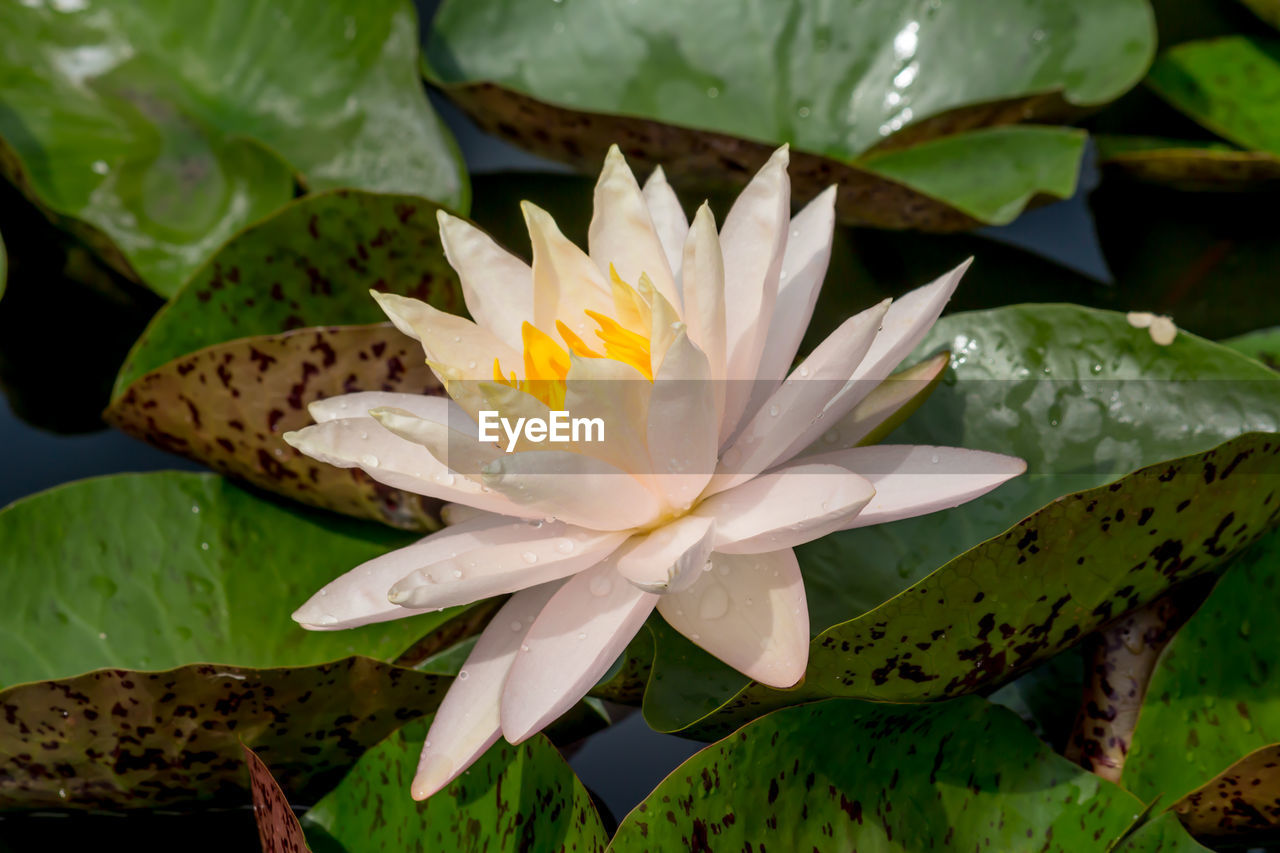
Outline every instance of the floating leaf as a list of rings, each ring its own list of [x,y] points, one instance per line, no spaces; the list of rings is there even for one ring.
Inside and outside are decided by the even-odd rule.
[[[545,736],[538,735],[515,747],[500,740],[459,778],[423,803],[413,801],[408,794],[427,726],[416,723],[396,733],[363,757],[339,785],[306,813],[302,823],[309,834],[317,827],[353,853],[399,853],[411,847],[463,851],[604,851],[608,839],[589,794]]]
[[[0,645],[4,689],[0,694],[0,802],[5,807],[127,808],[177,805],[196,800],[244,801],[241,739],[271,764],[288,793],[313,795],[330,783],[367,747],[411,717],[434,709],[447,680],[384,664],[455,612],[450,610],[344,632],[311,633],[292,623],[288,611],[342,571],[410,540],[406,534],[310,511],[286,508],[255,497],[212,475],[167,472],[107,477],[73,483],[20,501],[0,512],[0,540],[5,543],[0,584],[5,610]]]
[[[424,362],[419,345],[387,323],[375,326],[314,328],[234,340],[185,355],[135,380],[104,414],[110,423],[165,450],[174,451],[223,473],[312,505],[409,529],[424,530],[437,528],[437,502],[378,483],[358,469],[343,469],[317,462],[282,442],[281,435],[313,422],[305,407],[312,401],[358,390],[383,390],[418,394],[441,393],[440,385]]]
[[[820,4],[801,0],[757,6],[742,1],[695,8],[652,1],[577,4],[476,3],[452,1],[440,8],[426,52],[427,75],[481,124],[537,152],[594,171],[610,143],[620,140],[637,163],[662,163],[675,182],[741,181],[782,141],[794,145],[791,182],[801,200],[837,180],[841,185],[840,214],[851,223],[950,231],[1010,219],[1033,195],[1069,195],[1075,184],[1081,137],[1072,131],[1044,128],[995,135],[966,132],[1031,120],[1059,120],[1117,96],[1141,78],[1154,50],[1154,23],[1145,0],[1070,5],[1005,0],[979,9],[959,2]],[[918,151],[863,156],[876,147],[902,148],[936,138]]]
[[[1245,334],[1223,342],[1226,346],[1259,360],[1274,370],[1280,370],[1280,327],[1273,327]]]
[[[735,849],[824,850],[923,850],[927,849],[1081,851],[1106,849],[1132,829],[1144,810],[1136,798],[1050,752],[1008,711],[972,697],[938,705],[906,707],[840,700],[775,711],[703,750],[681,765],[623,820],[610,849],[622,853],[643,851]],[[1169,850],[1201,850],[1176,825],[1163,827]]]
[[[276,333],[309,326],[381,322],[386,318],[368,294],[369,289],[395,292],[421,299],[440,309],[461,312],[462,300],[455,276],[442,254],[435,217],[438,205],[413,196],[337,191],[301,199],[236,237],[201,268],[156,316],[135,345],[118,376],[113,396],[118,397],[139,377],[197,349],[239,338]]]
[[[1240,0],[1260,18],[1275,27],[1280,28],[1280,3],[1275,0]]]
[[[0,171],[36,202],[98,249],[115,266],[166,296],[235,232],[274,210],[293,196],[295,179],[313,191],[347,187],[424,195],[462,210],[468,199],[459,153],[424,96],[416,73],[417,26],[407,0],[337,0],[319,9],[304,0],[233,0],[210,7],[151,0],[123,4],[89,0],[75,4],[7,3],[0,14],[8,48],[0,62]]]
[[[286,797],[267,766],[248,746],[244,746],[243,751],[251,782],[254,814],[258,827],[263,853],[310,853],[301,826]]]
[[[1199,191],[1273,190],[1280,182],[1280,158],[1268,152],[1243,151],[1224,144],[1150,137],[1095,136],[1100,166],[1138,181],[1169,186],[1180,190]]]
[[[1262,434],[1280,431],[1280,377],[1222,347],[1182,333],[1170,347],[1159,347],[1119,315],[1072,306],[1037,305],[953,315],[939,322],[919,352],[950,349],[953,371],[916,414],[888,442],[962,446],[1011,453],[1028,460],[1028,474],[961,508],[922,518],[835,534],[798,549],[815,633],[806,680],[792,691],[770,691],[747,680],[668,630],[656,629],[654,672],[644,700],[645,718],[656,729],[715,731],[769,707],[830,695],[918,702],[988,688],[1070,645],[1084,633],[1195,574],[1210,569],[1267,530],[1280,506],[1264,504],[1266,478],[1280,471],[1280,438]]]
[[[1276,703],[1273,674],[1280,665],[1280,640],[1274,630],[1276,596],[1280,593],[1280,534],[1273,534],[1232,565],[1203,605],[1166,648],[1152,676],[1121,782],[1141,798],[1171,809],[1199,836],[1273,836],[1280,828],[1280,776],[1275,767],[1280,754],[1280,707]],[[1267,500],[1280,501],[1270,482],[1263,487]]]

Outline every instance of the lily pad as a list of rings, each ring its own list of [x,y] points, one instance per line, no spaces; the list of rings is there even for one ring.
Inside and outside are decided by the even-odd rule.
[[[1275,27],[1280,28],[1280,3],[1275,0],[1240,0],[1260,18]]]
[[[290,795],[313,796],[335,780],[361,752],[408,719],[433,710],[448,680],[386,664],[421,636],[455,614],[447,611],[345,632],[308,633],[290,621],[289,611],[338,573],[410,540],[407,534],[311,511],[287,508],[251,495],[213,475],[168,472],[84,480],[24,499],[0,512],[0,540],[6,543],[0,580],[6,609],[0,639],[0,756],[0,803],[5,808],[130,808],[180,805],[196,801],[243,802],[245,780],[240,739],[269,761]]]
[[[1095,136],[1100,166],[1136,181],[1170,186],[1177,189],[1191,191],[1232,191],[1273,189],[1280,184],[1280,158],[1268,152],[1244,151],[1225,144],[1149,137]]]
[[[286,797],[265,763],[249,747],[244,746],[243,751],[251,782],[254,812],[263,853],[309,853],[303,830]]]
[[[604,851],[608,838],[588,792],[548,740],[540,734],[515,747],[501,740],[455,781],[423,803],[413,801],[408,794],[427,726],[415,723],[396,733],[363,757],[337,787],[307,812],[302,823],[308,834],[318,827],[352,853],[398,852],[413,848],[465,851]]]
[[[1251,332],[1228,340],[1223,342],[1226,346],[1259,360],[1274,370],[1280,370],[1280,326]]]
[[[442,393],[439,383],[424,362],[419,345],[389,325],[325,327],[238,339],[184,355],[133,381],[104,413],[108,422],[163,449],[179,453],[220,472],[308,504],[412,530],[436,529],[439,502],[378,483],[359,470],[338,468],[311,460],[283,442],[280,435],[313,422],[305,406],[315,400],[355,391],[396,391],[418,394]]]
[[[460,313],[463,303],[456,277],[443,256],[435,216],[439,206],[420,197],[337,190],[299,200],[234,238],[194,275],[154,319],[133,347],[117,378],[113,397],[119,397],[135,380],[177,358],[207,346],[254,335],[273,334],[313,325],[376,323],[386,319],[367,292],[371,289],[400,293],[426,301],[441,309]]]
[[[952,370],[924,406],[887,442],[961,446],[1012,453],[1028,460],[1028,474],[963,507],[917,519],[834,534],[798,549],[814,634],[806,680],[791,691],[772,691],[753,684],[668,630],[654,627],[656,650],[652,677],[644,699],[645,717],[656,730],[715,732],[771,707],[832,695],[895,701],[927,701],[993,687],[1072,644],[1091,629],[1158,595],[1173,583],[1214,567],[1269,529],[1280,505],[1265,502],[1268,480],[1280,467],[1280,418],[1280,377],[1225,348],[1186,334],[1162,348],[1118,314],[1063,305],[1038,305],[952,315],[939,322],[919,351],[951,350]]]
[[[619,853],[672,850],[754,849],[981,850],[1104,851],[1135,828],[1145,808],[1134,796],[1057,756],[1030,733],[1012,713],[973,696],[934,706],[898,707],[839,699],[773,712],[689,758],[622,821],[610,849]],[[1162,827],[1168,850],[1203,850],[1175,825]]]
[[[417,25],[408,0],[338,0],[319,10],[304,0],[231,0],[216,7],[149,0],[124,4],[86,0],[73,4],[7,3],[0,16],[8,47],[0,64],[0,172],[63,224],[94,246],[119,270],[167,296],[226,239],[292,198],[296,182],[309,191],[345,187],[419,194],[463,210],[468,202],[466,181],[457,148],[430,107],[417,78]]]
[[[845,221],[882,227],[957,230],[1010,219],[1031,196],[1070,194],[1077,177],[1080,137],[1072,131],[1044,128],[993,136],[970,131],[1035,120],[1057,121],[1113,99],[1139,81],[1154,52],[1154,24],[1146,0],[1076,4],[1001,1],[981,8],[958,2],[872,2],[831,6],[800,0],[757,6],[739,0],[704,9],[648,0],[633,2],[533,4],[510,1],[481,4],[447,0],[437,15],[425,57],[426,75],[483,126],[539,153],[593,172],[609,144],[620,139],[637,163],[662,163],[675,183],[742,180],[784,141],[794,146],[791,176],[796,196],[804,200],[836,180],[843,186],[837,209]],[[946,143],[866,158],[872,149],[905,148],[944,138]],[[958,157],[971,168],[943,168]]]
[[[1171,809],[1198,835],[1210,837],[1273,837],[1280,829],[1280,775],[1276,769],[1280,753],[1280,708],[1274,691],[1274,674],[1280,665],[1280,642],[1274,630],[1274,605],[1280,590],[1280,534],[1273,534],[1249,551],[1228,570],[1204,604],[1165,649],[1152,675],[1121,782],[1138,796]]]

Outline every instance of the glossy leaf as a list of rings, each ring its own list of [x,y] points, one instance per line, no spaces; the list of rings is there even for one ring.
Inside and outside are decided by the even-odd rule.
[[[1203,605],[1166,648],[1151,678],[1121,782],[1141,798],[1172,809],[1197,835],[1269,837],[1280,828],[1280,775],[1274,767],[1280,752],[1280,707],[1274,691],[1274,673],[1280,665],[1280,640],[1274,630],[1276,596],[1280,591],[1280,534],[1272,534],[1232,566]],[[1267,500],[1280,501],[1274,481],[1262,487]]]
[[[461,312],[463,303],[455,277],[441,250],[435,217],[438,206],[420,197],[337,191],[301,199],[236,237],[201,268],[156,316],[135,345],[118,376],[113,396],[118,398],[136,379],[172,360],[202,348],[238,338],[276,333],[309,326],[381,322],[386,318],[368,294],[370,289],[400,293],[427,301],[443,310]]]
[[[938,705],[903,707],[839,699],[773,712],[692,756],[622,821],[610,849],[619,853],[638,851],[737,849],[822,850],[917,850],[950,848],[964,850],[1103,851],[1130,831],[1144,810],[1139,800],[1052,753],[1006,710],[973,697]],[[1176,826],[1166,828],[1169,850],[1199,850]]]
[[[467,204],[467,189],[456,147],[424,98],[416,73],[417,26],[407,0],[338,0],[318,10],[304,0],[231,0],[215,7],[150,0],[123,4],[88,0],[76,4],[8,3],[0,14],[8,48],[0,62],[0,170],[40,205],[77,231],[119,268],[167,296],[227,238],[292,198],[296,181],[311,191],[345,187],[420,194],[461,209]]]
[[[389,325],[326,327],[238,339],[184,355],[134,381],[104,414],[109,422],[126,432],[255,485],[316,506],[409,529],[437,529],[438,502],[375,482],[358,469],[342,469],[312,460],[283,442],[281,435],[313,423],[306,407],[311,401],[359,390],[380,390],[419,394],[443,393],[423,358],[418,344]]]
[[[1150,8],[1140,0],[1067,6],[1045,2],[1003,2],[980,9],[956,2],[876,2],[827,6],[802,0],[773,4],[728,3],[699,9],[657,2],[541,4],[446,2],[437,16],[426,56],[428,76],[484,126],[542,154],[594,171],[610,143],[622,138],[635,161],[662,165],[677,184],[743,179],[782,141],[794,145],[791,179],[798,198],[808,198],[834,180],[843,186],[838,210],[846,221],[885,227],[956,230],[984,222],[1008,221],[1032,195],[1069,195],[1075,183],[1081,137],[1069,131],[1043,128],[994,136],[966,131],[1031,120],[1066,118],[1080,107],[1112,100],[1140,79],[1155,46]],[[935,146],[861,159],[876,146],[898,148],[937,138]],[[942,168],[958,159],[969,168]]]
[[[425,725],[416,724],[399,731],[368,753],[336,788],[308,811],[302,823],[308,834],[318,827],[352,853],[396,853],[415,848],[464,851],[604,851],[608,839],[590,796],[550,742],[540,734],[515,747],[500,740],[463,775],[425,802],[413,802],[408,793],[426,731]]]
[[[286,796],[264,762],[249,747],[243,746],[244,758],[250,776],[254,815],[258,827],[263,853],[310,853],[301,825],[292,810]]]
[[[1267,152],[1243,151],[1224,144],[1149,137],[1095,136],[1098,148],[1099,163],[1106,169],[1134,180],[1192,191],[1230,191],[1271,189],[1280,184],[1280,157]]]
[[[1215,344],[1182,333],[1170,347],[1159,347],[1120,315],[1068,306],[1040,305],[952,315],[938,324],[918,353],[945,348],[953,352],[952,373],[889,442],[963,446],[1011,453],[1028,460],[1028,474],[961,508],[917,519],[835,534],[799,549],[815,636],[805,683],[789,692],[769,691],[746,680],[669,631],[656,630],[655,669],[644,701],[646,719],[660,731],[697,727],[712,733],[760,710],[832,694],[903,702],[936,699],[993,686],[1075,642],[1086,631],[1163,592],[1171,583],[1209,569],[1267,530],[1278,507],[1263,504],[1258,485],[1280,470],[1280,440],[1259,433],[1280,431],[1280,384],[1264,367]]]
[[[235,488],[214,475],[166,473],[106,477],[74,483],[19,501],[0,513],[0,539],[5,545],[0,583],[5,612],[0,644],[4,689],[0,694],[0,798],[7,807],[146,807],[202,800],[242,800],[244,780],[239,738],[259,752],[291,794],[323,788],[366,748],[409,718],[433,709],[447,681],[385,664],[454,612],[434,613],[346,632],[308,633],[290,621],[289,610],[343,570],[410,540],[405,534],[313,512],[282,507]]]
[[[1274,327],[1251,332],[1228,340],[1223,342],[1226,346],[1259,360],[1274,370],[1280,370],[1280,327]]]

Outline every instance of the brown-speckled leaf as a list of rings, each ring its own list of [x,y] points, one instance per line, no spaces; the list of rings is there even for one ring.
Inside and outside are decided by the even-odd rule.
[[[302,828],[287,799],[268,767],[248,746],[243,746],[244,759],[250,775],[254,815],[258,827],[263,853],[310,853]]]
[[[255,485],[316,506],[409,529],[434,529],[437,502],[379,484],[358,469],[344,469],[316,462],[283,442],[280,435],[312,423],[305,406],[312,401],[355,391],[395,391],[417,394],[442,393],[439,384],[425,363],[419,345],[387,323],[373,326],[312,328],[230,341],[184,355],[135,380],[106,410],[106,420],[126,432]]]

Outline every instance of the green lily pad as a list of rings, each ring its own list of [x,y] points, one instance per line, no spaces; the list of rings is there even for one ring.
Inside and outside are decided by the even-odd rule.
[[[960,2],[871,2],[830,6],[801,0],[756,7],[740,1],[696,8],[656,1],[540,4],[450,0],[438,12],[424,61],[427,76],[484,127],[540,153],[594,172],[609,144],[619,139],[636,163],[662,163],[675,183],[741,182],[782,141],[794,145],[791,180],[798,199],[808,198],[835,180],[843,187],[837,208],[845,221],[882,227],[954,230],[1008,220],[1034,195],[1068,195],[1075,184],[1081,139],[1072,131],[1044,128],[992,136],[967,132],[1024,121],[1065,119],[1085,107],[1110,101],[1139,81],[1154,52],[1154,22],[1146,0],[1061,4],[1005,0],[979,9]],[[865,157],[876,148],[902,148],[945,137],[946,143]],[[957,158],[972,168],[943,168]]]
[[[839,699],[773,712],[689,758],[623,820],[610,848],[618,853],[672,850],[752,849],[983,850],[1104,851],[1131,831],[1144,812],[1143,804],[1128,793],[1055,755],[1008,711],[973,696],[934,706],[898,707]],[[1203,850],[1175,825],[1163,827],[1169,850]]]
[[[123,4],[86,0],[73,5],[5,3],[0,19],[9,47],[0,63],[0,171],[36,202],[102,252],[117,268],[167,296],[226,239],[292,198],[297,182],[310,191],[346,187],[423,195],[462,210],[467,204],[467,183],[456,146],[431,109],[417,78],[417,25],[408,0],[338,0],[319,10],[303,0],[231,0],[215,8],[153,0]]]
[[[290,794],[311,796],[335,780],[362,751],[408,719],[433,709],[448,680],[385,664],[455,612],[446,611],[344,632],[310,633],[293,624],[288,613],[324,583],[358,563],[412,540],[408,534],[264,501],[212,475],[168,472],[84,480],[24,499],[0,512],[0,539],[6,543],[0,580],[6,612],[0,637],[0,756],[0,802],[7,808],[128,808],[178,805],[198,800],[241,802],[245,788],[240,739],[269,761]]]
[[[440,386],[423,359],[419,345],[387,323],[373,326],[320,327],[238,339],[182,356],[133,381],[105,412],[106,421],[128,433],[249,483],[309,504],[411,530],[437,529],[439,502],[378,483],[357,469],[343,469],[317,462],[282,442],[281,435],[312,423],[306,407],[312,401],[355,391],[396,391],[418,394],[442,393]]]
[[[1280,42],[1240,36],[1233,36],[1182,44],[1165,51],[1155,62],[1146,81],[1161,97],[1205,127],[1246,149],[1280,155],[1280,120],[1272,106],[1280,95]]]
[[[1274,370],[1280,370],[1280,326],[1255,331],[1224,341],[1224,345],[1259,360]]]
[[[386,318],[367,292],[371,289],[400,293],[427,301],[438,308],[459,313],[462,309],[461,291],[441,249],[435,216],[439,206],[420,197],[337,190],[300,199],[234,238],[197,272],[158,314],[135,344],[117,378],[113,397],[119,397],[134,381],[180,356],[229,340],[321,325],[376,323]]]
[[[1168,139],[1153,137],[1095,136],[1100,165],[1110,171],[1141,182],[1170,186],[1177,189],[1191,191],[1221,191],[1268,190],[1280,185],[1280,157],[1267,152],[1243,151],[1221,143]]]
[[[363,757],[337,787],[306,813],[302,825],[309,834],[317,827],[352,853],[400,852],[416,845],[428,849],[467,851],[604,851],[608,839],[590,796],[550,742],[540,734],[515,747],[501,740],[472,765],[469,771],[422,804],[410,799],[409,789],[426,731],[425,724],[413,724],[398,732]]]
[[[657,730],[714,732],[771,707],[832,695],[895,701],[925,701],[992,687],[1067,647],[1089,630],[1154,597],[1173,583],[1213,567],[1268,530],[1280,505],[1266,505],[1260,484],[1280,468],[1280,427],[1280,377],[1225,348],[1184,333],[1169,347],[1160,347],[1121,315],[1066,305],[1036,305],[951,315],[938,323],[918,352],[952,351],[952,370],[928,401],[887,442],[969,447],[1010,453],[1028,460],[1028,474],[963,507],[916,519],[835,534],[799,548],[814,635],[806,681],[791,691],[771,691],[754,684],[670,631],[656,628],[653,674],[643,702],[647,721]]]
[[[1122,778],[1123,785],[1140,797],[1172,809],[1198,835],[1221,837],[1273,837],[1280,828],[1280,777],[1275,763],[1280,754],[1280,707],[1274,691],[1274,673],[1280,665],[1280,640],[1273,629],[1275,596],[1280,592],[1280,535],[1272,534],[1230,567],[1204,604],[1164,650],[1150,681]],[[1262,488],[1272,502],[1280,499],[1270,482]]]

